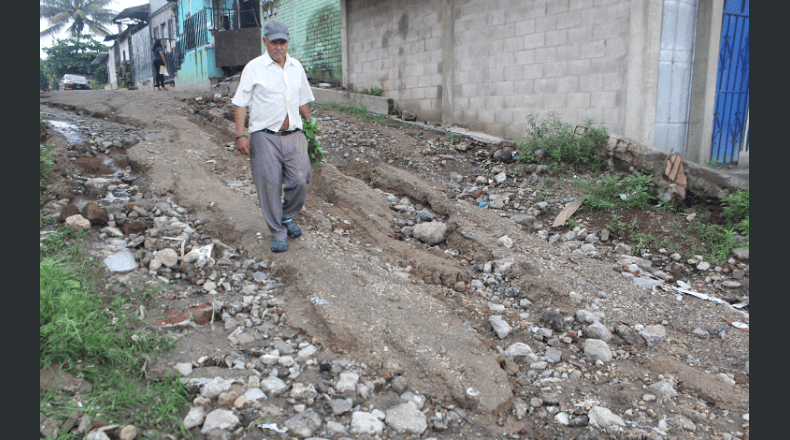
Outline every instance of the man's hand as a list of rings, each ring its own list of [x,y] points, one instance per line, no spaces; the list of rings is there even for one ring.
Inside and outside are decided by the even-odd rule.
[[[240,137],[237,141],[237,147],[241,153],[245,155],[249,155],[250,153],[249,146],[250,146],[249,142],[250,142],[248,138],[246,137]]]

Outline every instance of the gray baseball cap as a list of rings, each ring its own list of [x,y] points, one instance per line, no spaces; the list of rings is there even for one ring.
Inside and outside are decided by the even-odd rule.
[[[287,26],[283,21],[277,20],[271,20],[265,23],[263,34],[270,41],[279,39],[283,39],[289,42],[289,32]]]

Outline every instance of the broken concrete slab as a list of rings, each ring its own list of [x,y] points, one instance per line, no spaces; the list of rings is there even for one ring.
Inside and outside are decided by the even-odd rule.
[[[663,171],[664,165],[670,154],[642,144],[632,139],[612,133],[611,132],[605,150],[608,155],[630,164],[640,171],[652,174],[657,174]],[[684,159],[682,164],[688,184],[687,188],[711,197],[717,197],[722,191],[749,190],[749,182],[716,170],[707,166],[698,164]]]

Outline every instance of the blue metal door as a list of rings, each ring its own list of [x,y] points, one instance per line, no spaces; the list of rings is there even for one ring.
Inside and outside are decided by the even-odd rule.
[[[739,150],[748,148],[748,134],[744,137],[748,119],[749,93],[749,0],[725,0],[720,47],[710,161],[717,164],[729,164],[737,162]]]

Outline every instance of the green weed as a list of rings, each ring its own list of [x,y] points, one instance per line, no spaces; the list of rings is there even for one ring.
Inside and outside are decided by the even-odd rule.
[[[356,94],[357,93],[375,96],[379,96],[383,93],[383,89],[378,87],[373,87],[369,89],[355,90]]]
[[[102,269],[99,263],[82,250],[78,239],[84,234],[62,229],[46,237],[40,252],[40,369],[61,365],[63,370],[90,383],[92,387],[81,400],[82,406],[80,410],[91,418],[100,417],[108,423],[133,424],[160,431],[186,436],[179,415],[183,405],[187,403],[185,388],[175,377],[161,381],[145,381],[145,365],[149,360],[167,353],[175,347],[174,342],[156,329],[149,328],[137,318],[135,308],[126,306],[130,295],[120,296],[112,299],[101,293],[103,289],[97,275]],[[40,395],[40,409],[46,416],[63,421],[78,407],[73,397],[61,391],[53,390]],[[77,439],[74,435],[60,434],[58,439]]]
[[[636,172],[622,177],[612,174],[604,175],[599,182],[589,181],[580,181],[579,186],[585,190],[584,201],[584,206],[594,209],[610,210],[617,207],[646,209],[650,207],[649,202],[653,197],[651,193],[656,186],[651,176]]]
[[[598,169],[605,159],[602,150],[608,138],[605,128],[592,128],[593,121],[587,121],[586,125],[577,127],[562,122],[559,117],[551,113],[548,120],[538,121],[532,113],[528,117],[528,127],[527,132],[529,139],[519,145],[520,152],[519,163],[535,162],[537,158],[535,153],[539,150],[544,151],[546,161],[553,163],[555,168],[561,170]]]
[[[302,130],[308,142],[308,152],[310,160],[310,164],[313,166],[326,162],[327,151],[323,150],[319,141],[315,138],[319,133],[319,128],[321,124],[317,122],[315,118],[308,119],[302,118],[303,128]]]
[[[743,235],[748,239],[749,235],[749,192],[739,190],[731,194],[723,194],[718,197],[721,201],[722,213],[727,227],[732,229]]]

